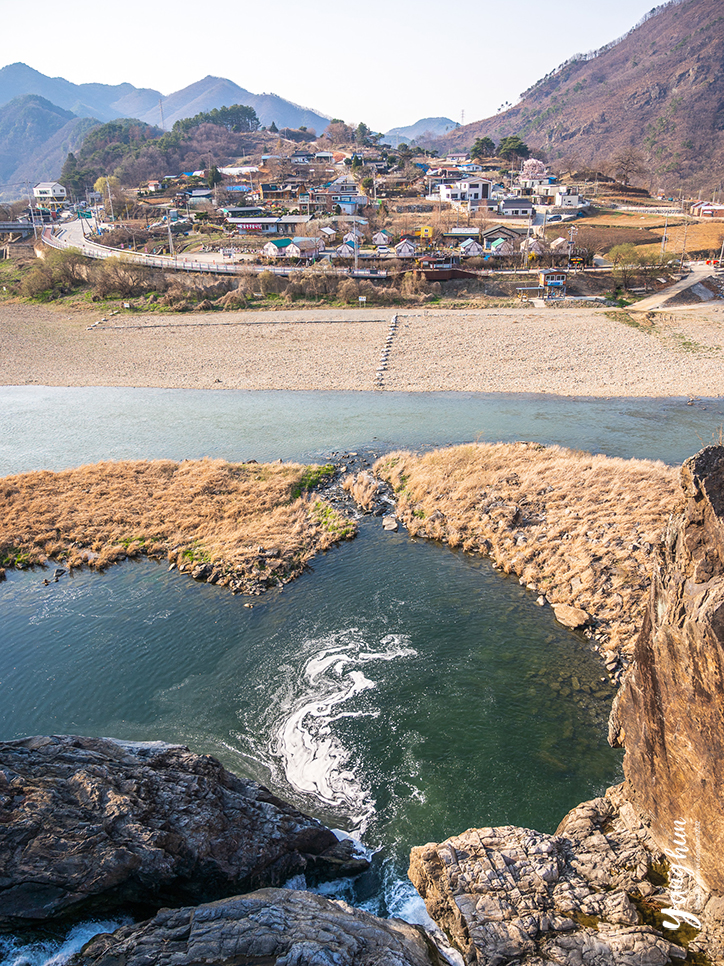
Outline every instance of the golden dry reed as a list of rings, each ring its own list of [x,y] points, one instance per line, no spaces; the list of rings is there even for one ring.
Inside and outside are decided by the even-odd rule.
[[[506,444],[470,444],[417,455],[399,451],[379,459],[373,470],[394,487],[398,503],[398,514],[413,535],[442,540],[463,550],[488,554],[503,571],[514,574],[553,604],[566,603],[586,610],[598,626],[598,637],[606,651],[630,655],[641,622],[655,546],[679,495],[678,470],[657,461],[620,459],[528,443]],[[370,489],[364,480],[359,488],[363,497]],[[345,481],[347,488],[354,491],[354,483]]]
[[[309,490],[335,470],[332,466],[306,466],[295,464],[232,464],[221,460],[171,461],[105,462],[60,472],[31,472],[0,479],[0,565],[22,567],[46,563],[49,558],[71,568],[86,565],[99,569],[124,558],[142,555],[165,558],[198,577],[239,590],[256,592],[296,577],[311,557],[341,539],[354,536],[356,526]]]

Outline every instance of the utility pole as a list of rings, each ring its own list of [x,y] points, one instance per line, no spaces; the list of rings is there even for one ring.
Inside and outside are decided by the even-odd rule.
[[[108,177],[106,179],[106,184],[110,206],[111,214],[111,221],[115,222],[113,207],[112,197],[110,187],[110,181]]]
[[[660,262],[663,263],[663,258],[665,253],[665,249],[667,240],[668,222],[668,212],[665,217],[665,222],[664,231],[662,239],[661,252]]]
[[[681,267],[682,273],[684,268],[684,263],[686,248],[686,244],[688,228],[688,221],[686,221],[685,224],[684,236],[682,252],[681,261]]]

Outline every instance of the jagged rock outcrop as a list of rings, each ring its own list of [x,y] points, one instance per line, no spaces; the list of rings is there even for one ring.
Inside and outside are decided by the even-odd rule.
[[[690,868],[709,891],[724,892],[724,823],[721,816],[724,793],[724,446],[709,446],[683,464],[681,477],[684,499],[671,518],[655,558],[649,604],[635,649],[634,662],[615,703],[611,718],[611,740],[626,747],[624,766],[628,797],[650,818],[652,833],[660,846],[673,850],[686,849],[673,859]]]
[[[161,910],[151,921],[121,928],[113,934],[96,937],[73,961],[73,966],[196,966],[240,966],[244,964],[262,966],[443,966],[437,950],[422,928],[395,919],[383,920],[346,904],[309,893],[275,889],[264,890],[192,908]]]
[[[194,754],[184,747],[155,742],[135,743],[99,738],[51,736],[0,743],[0,928],[65,916],[132,909],[135,914],[149,915],[161,906],[205,902],[263,886],[280,885],[289,877],[303,872],[312,878],[332,878],[361,871],[369,863],[354,855],[350,842],[340,842],[328,828],[276,798],[264,786],[231,774],[213,757]]]
[[[430,844],[412,849],[409,876],[425,900],[427,910],[463,952],[467,963],[479,966],[501,966],[508,963],[536,966],[543,963],[642,966],[661,966],[673,959],[685,959],[686,951],[671,942],[652,926],[641,924],[640,909],[655,918],[654,898],[663,899],[662,889],[653,882],[664,858],[650,838],[649,833],[617,785],[601,797],[572,809],[553,836],[513,826],[469,830],[440,844]]]

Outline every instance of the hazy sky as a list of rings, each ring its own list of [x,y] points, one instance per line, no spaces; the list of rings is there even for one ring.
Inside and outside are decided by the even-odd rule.
[[[36,0],[30,5],[0,0],[3,39],[0,66],[21,61],[50,76],[60,76],[75,82],[129,83],[170,94],[209,74],[226,77],[253,93],[272,92],[315,110],[384,131],[429,116],[445,116],[468,123],[494,114],[504,101],[515,102],[522,91],[573,54],[597,48],[626,32],[651,8],[652,0],[608,0],[597,4],[570,0],[519,0],[509,3],[486,0],[458,0],[450,5],[436,0],[368,0],[364,3],[340,3],[329,0],[268,0],[264,3],[204,3],[181,0],[161,4],[155,0],[126,0],[120,4],[81,0],[65,6],[49,0]]]

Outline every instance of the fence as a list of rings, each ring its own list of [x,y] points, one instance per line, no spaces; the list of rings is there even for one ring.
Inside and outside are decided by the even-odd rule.
[[[158,256],[126,250],[113,249],[96,243],[75,245],[64,239],[65,228],[47,227],[43,231],[42,238],[43,242],[53,248],[60,250],[71,247],[76,248],[85,256],[98,259],[119,256],[143,265],[168,271],[179,271],[230,275],[259,274],[266,272],[276,275],[285,276],[303,273],[308,270],[308,266],[269,266],[252,263],[230,263],[188,260],[182,256]],[[389,273],[383,270],[368,269],[332,268],[324,271],[337,275],[358,278],[387,278]]]

